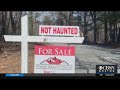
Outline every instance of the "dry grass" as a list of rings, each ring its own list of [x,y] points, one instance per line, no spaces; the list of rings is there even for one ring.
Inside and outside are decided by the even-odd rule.
[[[7,51],[6,51],[2,53],[0,53],[0,73],[21,73],[21,50],[9,50]],[[30,49],[29,52],[28,68],[28,72],[30,73],[34,73],[34,49]]]

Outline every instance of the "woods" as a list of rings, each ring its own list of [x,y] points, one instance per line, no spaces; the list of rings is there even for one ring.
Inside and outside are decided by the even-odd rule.
[[[84,36],[85,38],[85,40],[83,44],[85,43],[88,44],[115,44],[119,45],[120,43],[120,11],[0,11],[0,48],[4,47],[6,42],[4,40],[3,35],[20,35],[21,33],[21,17],[28,13],[29,17],[29,35],[38,35],[38,26],[41,25],[56,25],[75,26],[79,26],[80,28],[81,35],[79,36]]]

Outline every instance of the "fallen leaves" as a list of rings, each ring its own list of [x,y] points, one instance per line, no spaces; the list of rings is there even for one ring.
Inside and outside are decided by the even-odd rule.
[[[0,54],[0,73],[21,73],[21,50],[16,50],[18,51],[6,51]],[[29,51],[29,55],[28,59],[29,57],[28,64],[28,71],[29,73],[33,73],[34,71],[34,49],[30,49]]]

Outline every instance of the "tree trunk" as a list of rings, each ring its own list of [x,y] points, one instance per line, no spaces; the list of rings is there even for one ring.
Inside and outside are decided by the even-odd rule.
[[[107,21],[105,19],[104,25],[105,37],[105,43],[109,42],[108,41],[107,34],[108,31],[107,26]]]
[[[112,25],[109,21],[109,34],[110,38],[109,42],[110,42],[114,41],[112,39]]]
[[[86,10],[84,13],[84,37],[86,38],[87,26],[87,21],[86,20],[87,14]]]
[[[120,43],[120,26],[119,28],[118,39],[118,43]]]
[[[4,14],[5,12],[3,10],[2,15],[2,35],[5,34],[5,15]]]
[[[115,39],[117,43],[118,41],[118,32],[117,21],[115,24]]]
[[[94,42],[96,43],[97,42],[96,37],[97,39],[97,27],[96,22],[95,20],[94,27]]]
[[[71,26],[73,23],[73,11],[70,11],[69,18],[69,25]]]
[[[11,23],[13,31],[13,34],[16,34],[16,28],[13,16],[12,11],[10,11],[10,15]]]
[[[1,21],[0,21],[0,51],[4,51],[5,50],[5,41],[3,35],[5,35],[5,12],[4,11],[1,11],[1,17],[0,18],[1,18]],[[1,49],[1,48],[3,48]],[[3,49],[3,50],[2,49]]]
[[[94,43],[97,43],[97,20],[96,15],[96,11],[90,11],[90,15],[91,14],[94,25]]]
[[[115,26],[115,22],[114,24],[113,35],[112,39],[113,37],[113,43],[115,43],[115,28],[116,30]]]

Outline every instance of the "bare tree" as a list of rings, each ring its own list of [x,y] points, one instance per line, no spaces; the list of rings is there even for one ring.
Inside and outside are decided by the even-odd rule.
[[[95,11],[90,11],[91,16],[94,24],[94,43],[97,43],[97,12]]]

